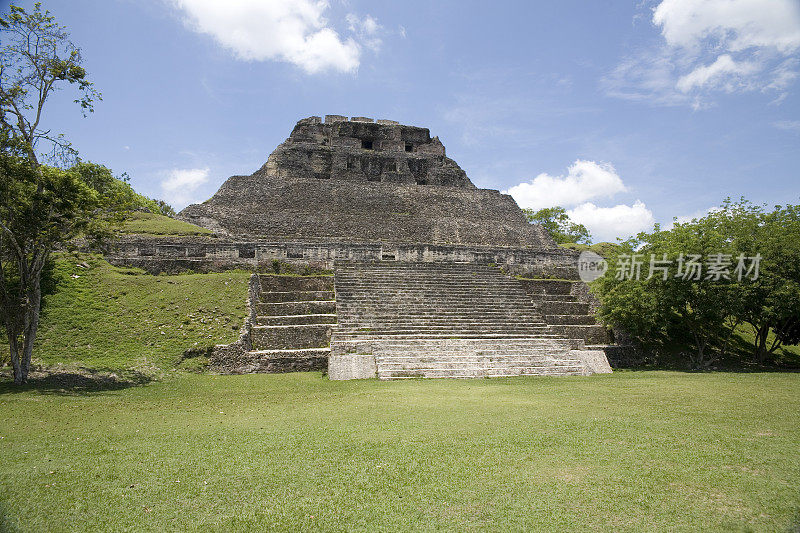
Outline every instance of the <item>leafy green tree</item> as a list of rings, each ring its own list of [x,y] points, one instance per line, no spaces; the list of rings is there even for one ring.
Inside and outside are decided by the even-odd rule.
[[[604,277],[597,281],[593,288],[601,297],[600,315],[606,322],[621,327],[645,346],[692,345],[694,350],[687,354],[692,368],[705,368],[714,363],[720,354],[712,349],[725,332],[725,319],[730,313],[728,280],[707,280],[701,266],[701,275],[698,280],[687,268],[687,259],[693,255],[707,258],[715,254],[729,253],[731,245],[719,231],[713,220],[705,219],[683,224],[675,224],[671,230],[662,230],[657,225],[653,233],[642,233],[622,246],[610,262],[611,267]],[[669,268],[667,273],[659,267]],[[635,273],[636,262],[640,269]]]
[[[534,224],[538,224],[544,227],[557,243],[561,244],[568,243],[589,244],[591,241],[591,236],[588,230],[584,225],[575,223],[572,221],[564,208],[557,206],[556,207],[546,208],[536,211],[529,209],[523,210],[529,222]]]
[[[2,265],[0,292],[4,321],[16,383],[27,381],[41,304],[41,272],[54,246],[86,229],[101,203],[101,193],[86,184],[75,170],[66,171],[42,165],[40,156],[50,163],[65,165],[75,157],[75,151],[65,138],[41,127],[45,105],[54,91],[64,86],[74,86],[78,94],[75,100],[85,114],[92,111],[93,102],[100,96],[86,78],[80,51],[69,39],[67,33],[38,2],[30,13],[12,4],[8,13],[0,17],[0,166],[0,261]]]
[[[725,233],[739,252],[749,256],[761,255],[757,279],[736,283],[733,288],[738,298],[738,304],[734,312],[737,322],[750,325],[754,334],[753,356],[756,364],[763,364],[780,346],[800,343],[798,327],[800,320],[800,206],[793,205],[775,206],[771,211],[742,199],[737,202],[726,201],[720,210],[713,212],[708,216],[717,218]]]
[[[682,223],[675,222],[668,231],[657,226],[651,233],[645,232],[621,245],[616,255],[610,258],[611,267],[604,277],[593,284],[593,289],[601,298],[600,315],[606,322],[621,327],[645,346],[692,345],[693,351],[687,357],[694,368],[706,368],[727,352],[731,340],[742,323],[752,326],[755,336],[753,353],[756,363],[763,364],[767,356],[783,344],[795,344],[800,338],[800,206],[778,206],[770,212],[741,198],[737,203],[729,200],[703,217]],[[630,265],[632,257],[638,257],[642,274],[638,280],[620,275],[621,265]],[[710,274],[709,260],[715,257],[726,264],[725,274],[717,277]],[[651,257],[658,262],[666,257],[671,267],[665,278],[661,270],[650,272]],[[688,262],[692,255],[700,257],[700,276],[689,275]],[[760,271],[736,272],[740,265],[750,269],[757,264]]]

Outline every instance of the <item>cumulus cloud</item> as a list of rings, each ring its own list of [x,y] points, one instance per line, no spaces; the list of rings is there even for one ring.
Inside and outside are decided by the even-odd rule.
[[[755,47],[773,47],[781,53],[791,53],[800,47],[800,8],[795,0],[664,0],[654,9],[652,22],[661,29],[662,35],[669,45],[690,48],[699,48],[709,39],[717,40],[721,48],[735,52]]]
[[[194,169],[175,169],[169,172],[167,176],[161,183],[163,199],[172,205],[175,209],[181,209],[186,206],[199,200],[197,197],[198,189],[203,185],[208,182],[210,168],[196,168]]]
[[[613,241],[618,237],[624,238],[632,236],[641,231],[650,230],[656,222],[652,213],[642,201],[636,200],[633,205],[618,204],[612,207],[600,207],[590,202],[582,204],[566,212],[572,220],[587,227],[595,241]]]
[[[627,188],[614,168],[611,164],[585,160],[576,160],[568,169],[567,174],[553,177],[543,172],[531,181],[514,186],[503,192],[512,196],[521,207],[537,210],[544,208],[557,206],[568,208],[567,213],[574,222],[585,225],[592,235],[595,241],[613,241],[618,237],[625,238],[652,227],[655,222],[654,216],[644,203],[637,199],[633,205],[620,204],[610,207],[601,207],[589,200],[608,199],[619,193],[628,192]]]
[[[360,46],[353,37],[343,38],[330,26],[324,15],[330,6],[326,0],[173,0],[174,4],[184,13],[187,26],[197,32],[210,35],[220,44],[234,53],[237,58],[247,61],[277,60],[291,63],[311,74],[329,70],[344,72],[356,71],[360,62]],[[369,16],[357,20],[359,32],[370,38],[367,46],[375,46],[381,43],[374,34],[381,28],[375,19]]]
[[[569,167],[566,175],[554,176],[545,173],[541,173],[528,183],[521,183],[503,192],[512,195],[520,206],[537,210],[545,207],[560,206],[564,207],[578,204],[596,198],[611,197],[617,193],[626,191],[626,187],[611,164],[582,160],[577,160]]]
[[[777,102],[781,101],[788,87],[798,76],[797,52],[800,48],[800,3],[794,0],[662,0],[653,11],[651,22],[664,38],[658,46],[638,52],[626,58],[600,82],[608,95],[635,100],[644,100],[661,105],[691,105],[696,108],[705,107],[714,91],[736,92],[753,91],[777,93]]]

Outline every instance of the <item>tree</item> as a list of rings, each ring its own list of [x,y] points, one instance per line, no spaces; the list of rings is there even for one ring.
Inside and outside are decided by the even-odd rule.
[[[570,220],[569,216],[564,208],[556,206],[557,207],[546,208],[536,211],[529,209],[523,210],[529,222],[543,226],[558,244],[571,243],[589,244],[591,241],[591,236],[588,230],[584,225],[575,223]]]
[[[84,230],[101,203],[97,191],[81,180],[77,170],[67,171],[41,165],[40,155],[50,162],[64,166],[75,157],[75,151],[64,137],[41,127],[46,102],[53,92],[66,85],[77,89],[78,96],[75,100],[85,114],[93,110],[93,102],[100,97],[86,77],[79,49],[70,41],[67,33],[38,2],[31,13],[13,4],[9,13],[0,17],[0,34],[2,38],[0,52],[0,203],[0,261],[3,267],[0,294],[16,384],[27,380],[41,303],[41,278],[42,270],[54,246]]]
[[[749,324],[754,332],[753,354],[756,364],[763,364],[767,356],[784,344],[794,344],[800,342],[800,206],[777,206],[770,212],[743,199],[733,202],[729,199],[703,217],[682,223],[675,222],[668,231],[657,226],[652,233],[642,232],[636,238],[621,244],[617,255],[609,258],[612,268],[592,286],[601,299],[600,316],[609,323],[621,327],[643,344],[653,346],[693,346],[693,351],[688,354],[691,365],[696,368],[706,368],[727,352],[731,340],[740,325]],[[622,257],[629,262],[635,255],[643,262],[641,280],[618,276]],[[657,270],[655,276],[649,276],[650,258],[661,260],[666,256],[671,268],[666,278]],[[700,258],[701,276],[687,276],[686,262],[693,255]],[[725,263],[725,276],[709,276],[709,262],[715,259]],[[741,261],[748,269],[757,263],[759,270],[740,275],[736,271]]]
[[[727,280],[708,280],[703,273],[699,280],[692,276],[683,276],[686,272],[685,259],[694,255],[705,258],[721,253],[730,253],[730,244],[717,228],[714,220],[704,219],[683,224],[675,224],[671,230],[662,230],[657,226],[652,233],[643,232],[620,248],[618,254],[611,258],[609,271],[592,287],[601,297],[600,316],[609,323],[621,327],[641,343],[648,346],[690,345],[694,348],[688,355],[691,366],[695,368],[706,368],[715,362],[719,354],[712,349],[724,335],[725,318],[731,314]],[[651,259],[664,261],[665,255],[670,263],[662,262],[652,264],[671,267],[666,275],[661,269],[650,271]],[[632,265],[637,261],[641,263],[641,275],[635,277]],[[678,272],[679,265],[683,266],[683,272]]]
[[[709,215],[719,219],[729,238],[739,252],[751,256],[759,254],[762,258],[757,279],[734,284],[739,300],[735,313],[738,322],[750,325],[754,333],[753,354],[755,363],[762,364],[782,345],[798,344],[800,337],[798,326],[800,322],[800,206],[792,205],[776,206],[770,211],[741,198],[737,203],[726,200],[721,209]]]

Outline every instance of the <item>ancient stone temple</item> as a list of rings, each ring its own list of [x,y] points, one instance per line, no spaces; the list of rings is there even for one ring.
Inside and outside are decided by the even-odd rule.
[[[289,138],[272,153],[263,167],[251,175],[231,177],[208,202],[188,207],[180,213],[182,218],[225,235],[270,241],[299,240],[342,243],[347,242],[398,244],[445,244],[550,249],[556,248],[547,234],[538,227],[528,224],[513,199],[494,190],[476,189],[456,162],[446,156],[444,147],[437,137],[431,138],[428,129],[360,118],[349,121],[344,117],[328,115],[324,123],[317,117],[304,119],[297,123]]]
[[[211,237],[146,239],[130,238],[120,243],[111,260],[156,272],[186,269],[205,271],[242,266],[253,270],[249,295],[249,317],[238,342],[215,349],[211,364],[221,372],[269,372],[327,369],[330,379],[434,377],[479,377],[521,375],[568,375],[610,371],[602,346],[607,344],[605,329],[589,314],[593,303],[584,284],[577,281],[576,252],[558,247],[542,227],[529,224],[513,199],[494,190],[477,189],[430,130],[386,120],[329,115],[299,120],[288,139],[274,150],[262,167],[251,175],[230,177],[208,201],[185,208],[178,217],[214,231]],[[282,276],[274,273],[275,264],[304,266],[306,275]]]

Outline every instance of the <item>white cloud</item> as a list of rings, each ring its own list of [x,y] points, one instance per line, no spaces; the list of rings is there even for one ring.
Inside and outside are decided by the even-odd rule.
[[[601,207],[589,202],[582,204],[566,212],[572,220],[587,227],[595,242],[608,241],[614,241],[617,237],[626,238],[634,235],[641,231],[650,230],[656,222],[652,213],[642,201],[636,200],[632,206],[621,204],[610,207]]]
[[[617,238],[627,238],[641,231],[652,229],[655,219],[652,213],[642,201],[636,200],[633,205],[620,204],[610,207],[603,207],[589,201],[610,197],[629,190],[611,164],[584,160],[577,160],[569,167],[566,175],[553,177],[543,172],[530,182],[518,184],[503,192],[511,195],[521,207],[536,210],[553,206],[572,207],[566,211],[574,222],[585,225],[592,235],[594,242],[613,241]]]
[[[718,57],[714,63],[706,66],[700,66],[688,74],[680,77],[677,82],[676,86],[681,92],[686,93],[696,87],[701,88],[707,86],[719,85],[730,75],[741,77],[749,74],[759,69],[755,64],[747,62],[742,62],[738,63],[732,59],[730,55],[725,54]],[[728,84],[728,92],[733,91],[733,86]]]
[[[789,54],[800,47],[800,6],[793,0],[664,0],[654,9],[652,22],[660,27],[662,35],[670,46],[689,48],[701,47],[708,39],[716,40],[721,48],[735,52],[755,47],[773,47],[780,53]]]
[[[173,0],[174,4],[184,12],[187,25],[195,31],[210,35],[220,44],[231,51],[240,59],[247,61],[279,60],[291,63],[311,74],[328,70],[351,72],[358,68],[360,61],[360,48],[356,40],[351,37],[344,39],[332,28],[324,16],[330,4],[325,0]],[[380,28],[375,19],[369,16],[361,21],[364,31]]]
[[[378,35],[382,27],[375,18],[370,15],[360,18],[355,14],[351,13],[346,16],[349,30],[357,35],[362,42],[369,48],[376,52],[381,48],[382,41]]]
[[[696,108],[707,107],[714,91],[736,92],[755,91],[778,93],[774,103],[781,103],[788,87],[798,77],[798,62],[795,56],[800,48],[800,3],[794,0],[662,0],[653,11],[651,23],[660,30],[663,41],[657,46],[636,53],[626,58],[600,82],[608,95],[633,100],[645,100],[656,105],[691,105]]]
[[[204,184],[208,182],[210,168],[196,168],[194,169],[175,169],[169,172],[166,178],[161,183],[163,199],[173,206],[176,210],[184,207],[199,200],[197,196],[198,189]]]
[[[800,133],[800,120],[784,120],[780,121],[773,122],[773,126],[779,129],[792,132]]]
[[[557,176],[551,176],[545,173],[539,174],[531,182],[518,184],[503,192],[512,196],[522,208],[538,209],[547,207],[560,206],[564,207],[571,206],[597,198],[609,198],[617,193],[627,191],[625,186],[613,167],[609,164],[583,160],[576,160],[568,169],[567,175]]]

